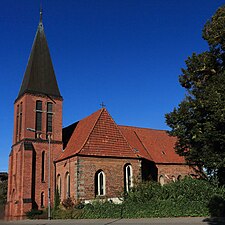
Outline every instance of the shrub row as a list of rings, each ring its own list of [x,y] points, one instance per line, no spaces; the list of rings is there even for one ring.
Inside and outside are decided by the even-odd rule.
[[[66,209],[61,206],[53,211],[53,218],[58,219],[71,219],[94,218],[92,219],[101,218],[139,218],[162,217],[173,217],[196,216],[225,216],[225,188],[210,184],[208,181],[187,178],[181,181],[168,184],[161,186],[157,183],[153,182],[140,184],[134,187],[133,190],[124,196],[124,200],[122,204],[114,204],[110,202],[102,202],[96,201],[91,204],[74,204],[72,208],[70,206]]]

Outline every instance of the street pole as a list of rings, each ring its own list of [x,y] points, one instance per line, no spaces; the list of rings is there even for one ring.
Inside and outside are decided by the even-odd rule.
[[[49,133],[47,134],[48,138],[48,220],[51,220],[51,147],[50,149],[51,145],[51,134]],[[27,130],[32,132],[36,133],[38,132],[35,129],[31,128],[27,128]],[[40,133],[44,134],[45,133],[39,132],[37,133]]]
[[[48,160],[48,220],[51,220],[51,151],[50,147],[51,141],[50,142],[51,138],[50,134],[48,134],[48,149],[49,147],[48,151],[49,155]]]

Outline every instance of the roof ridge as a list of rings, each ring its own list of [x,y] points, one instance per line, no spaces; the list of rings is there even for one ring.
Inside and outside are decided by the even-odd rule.
[[[119,127],[128,128],[134,128],[147,130],[158,131],[163,131],[167,132],[169,130],[159,129],[152,128],[142,127],[135,126],[125,125],[118,125]]]

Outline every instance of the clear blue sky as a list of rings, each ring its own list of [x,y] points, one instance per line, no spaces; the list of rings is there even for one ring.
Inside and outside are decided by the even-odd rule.
[[[66,126],[85,117],[100,108],[100,103],[103,101],[111,115],[118,124],[161,129],[168,129],[165,123],[164,115],[174,109],[183,98],[185,92],[178,83],[178,77],[181,73],[181,68],[185,66],[185,59],[194,52],[199,53],[207,49],[207,44],[201,37],[201,32],[205,23],[225,1],[218,0],[107,0],[42,0],[43,6],[43,22],[59,87],[64,100],[63,107],[63,125]],[[0,113],[1,118],[0,127],[0,171],[7,171],[9,154],[11,149],[13,128],[13,104],[18,94],[39,20],[39,12],[40,0],[0,0],[1,9],[0,18],[1,35],[0,40],[0,90],[2,101]]]

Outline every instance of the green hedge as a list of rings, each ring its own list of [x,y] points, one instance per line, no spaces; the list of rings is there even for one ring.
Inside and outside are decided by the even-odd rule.
[[[161,186],[157,183],[153,182],[140,184],[133,188],[131,192],[124,197],[124,202],[121,204],[114,204],[110,202],[103,202],[96,201],[91,204],[84,205],[81,207],[75,207],[72,209],[67,210],[59,209],[55,211],[53,217],[57,219],[66,219],[73,218],[71,219],[92,218],[94,219],[99,218],[138,218],[161,217],[172,217],[195,216],[225,216],[225,188],[210,184],[208,181],[187,178],[183,180]]]

